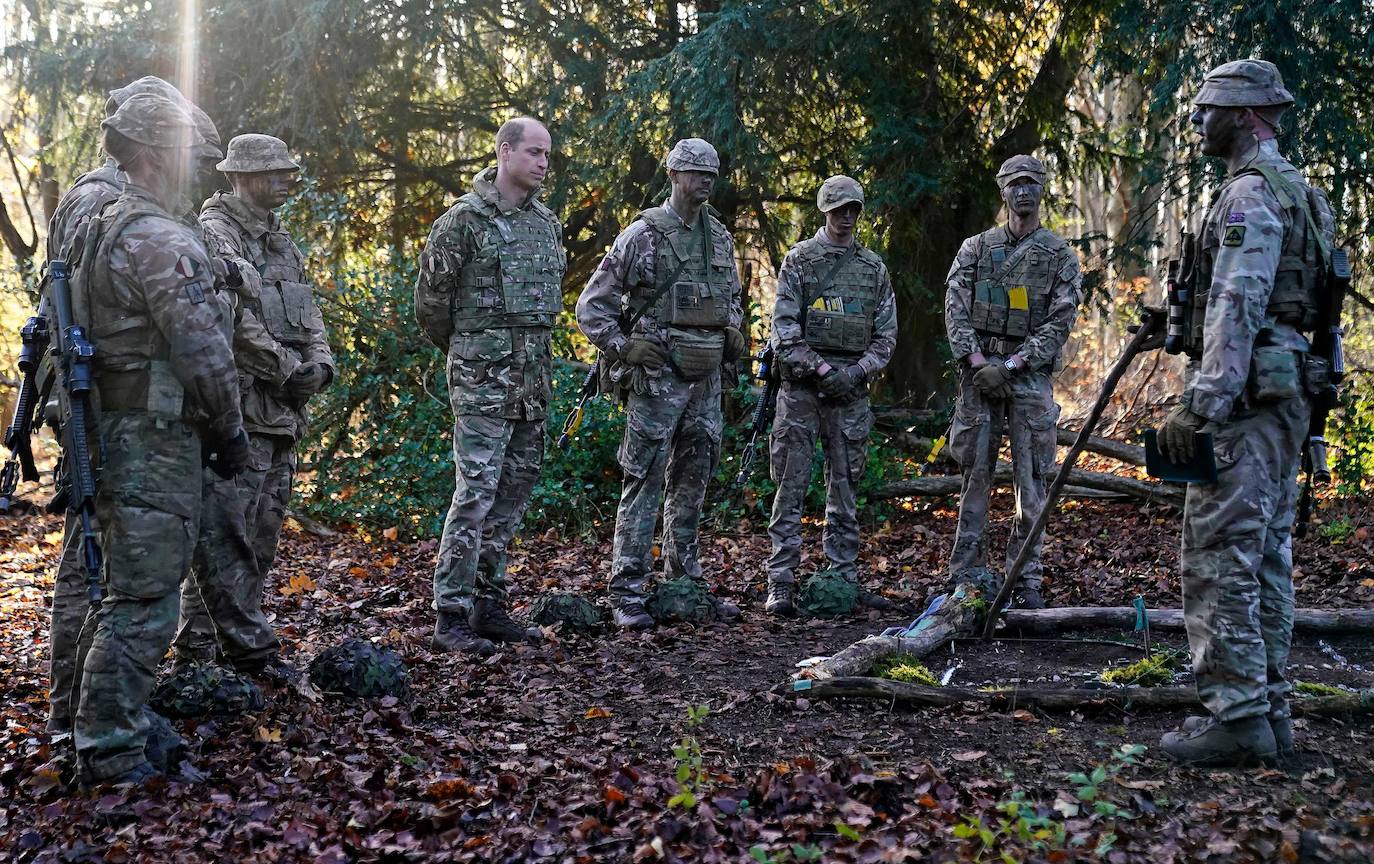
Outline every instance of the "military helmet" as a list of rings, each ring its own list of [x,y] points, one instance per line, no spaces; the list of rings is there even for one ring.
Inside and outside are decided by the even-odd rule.
[[[217,170],[227,173],[251,173],[277,171],[300,171],[300,166],[290,158],[285,141],[265,134],[250,133],[236,136],[229,142],[226,158],[216,165]]]
[[[834,175],[824,180],[817,193],[817,208],[824,213],[856,201],[862,208],[865,202],[864,192],[858,181],[845,175]]]
[[[664,159],[669,170],[706,172],[715,175],[719,173],[720,160],[716,150],[710,143],[700,138],[686,138],[678,141]]]
[[[189,108],[197,130],[203,140],[195,148],[195,155],[197,159],[221,159],[224,155],[220,148],[221,144],[221,138],[215,125],[207,113],[194,103],[190,103]]]
[[[113,115],[102,122],[101,126],[115,131],[132,141],[157,148],[187,148],[202,144],[204,140],[197,130],[192,116],[183,106],[164,96],[148,92],[134,94],[124,101]]]
[[[1294,97],[1284,86],[1279,70],[1273,63],[1263,60],[1245,59],[1224,63],[1208,72],[1204,77],[1202,86],[1194,99],[1194,104],[1221,107],[1257,107],[1288,106],[1294,103]]]
[[[1030,178],[1039,184],[1044,185],[1047,178],[1047,172],[1043,163],[1038,159],[1029,155],[1022,154],[1010,157],[1001,166],[996,176],[999,189],[1003,189],[1016,179],[1023,177]]]
[[[184,107],[188,104],[184,95],[173,85],[160,77],[149,75],[137,79],[122,87],[109,91],[106,107],[107,116],[112,116],[123,103],[133,96],[142,93],[151,93],[162,96]]]

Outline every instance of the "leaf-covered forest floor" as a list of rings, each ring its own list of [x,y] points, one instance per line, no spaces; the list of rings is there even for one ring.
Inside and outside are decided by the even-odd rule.
[[[767,541],[759,525],[712,526],[701,542],[704,566],[714,582],[745,609],[739,625],[672,626],[644,635],[564,638],[540,647],[516,647],[486,661],[430,654],[429,570],[435,545],[351,534],[325,539],[290,530],[272,577],[268,605],[296,666],[347,636],[368,637],[401,652],[410,668],[413,695],[410,700],[347,701],[294,688],[269,689],[267,708],[257,715],[178,724],[203,780],[125,792],[65,793],[39,768],[51,755],[45,724],[46,619],[60,524],[54,519],[0,519],[0,658],[5,734],[0,767],[0,848],[15,861],[858,861],[1374,861],[1374,731],[1366,718],[1298,720],[1301,764],[1293,770],[1199,770],[1172,766],[1157,754],[1157,738],[1183,718],[1169,713],[1044,714],[1022,709],[1004,714],[964,708],[903,710],[882,703],[792,700],[767,693],[805,657],[833,652],[900,619],[876,614],[835,622],[775,622],[761,611]],[[1046,545],[1047,595],[1055,605],[1126,605],[1139,593],[1153,606],[1178,606],[1176,512],[1138,504],[1070,502]],[[868,532],[861,559],[872,586],[916,608],[939,586],[955,520],[949,501],[920,504]],[[1374,515],[1366,508],[1324,515],[1330,528],[1296,547],[1298,606],[1368,607],[1374,598]],[[1071,680],[1131,654],[1120,648],[1050,642],[961,647],[954,683]],[[550,589],[601,593],[610,542],[548,534],[528,536],[512,556],[512,591],[517,610]],[[1325,651],[1309,637],[1295,645],[1293,678],[1374,687],[1374,640],[1332,639]],[[1009,505],[1004,491],[994,514],[993,549],[1005,543]],[[684,774],[697,787],[695,807],[670,806]],[[814,569],[820,545],[815,525],[808,526],[807,566]],[[710,712],[694,726],[687,709],[705,704]],[[948,651],[930,661],[937,674],[951,663]]]

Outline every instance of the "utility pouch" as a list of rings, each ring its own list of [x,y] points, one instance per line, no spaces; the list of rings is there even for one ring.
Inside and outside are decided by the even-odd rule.
[[[1302,386],[1305,393],[1310,397],[1324,396],[1333,385],[1330,362],[1324,358],[1308,354],[1303,356],[1302,371]]]
[[[724,358],[724,333],[720,331],[704,333],[691,333],[669,328],[670,357],[674,366],[687,382],[701,380],[720,369]]]
[[[1254,349],[1250,371],[1249,394],[1254,403],[1271,403],[1299,396],[1302,391],[1299,371],[1299,352],[1280,346],[1267,346]]]

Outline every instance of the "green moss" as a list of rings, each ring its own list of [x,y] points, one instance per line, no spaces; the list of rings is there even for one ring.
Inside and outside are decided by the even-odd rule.
[[[919,660],[915,655],[908,653],[898,653],[884,658],[876,662],[869,673],[886,679],[929,686],[941,686],[937,678]]]
[[[1306,682],[1300,681],[1295,683],[1294,688],[1296,692],[1308,696],[1343,696],[1350,695],[1347,691],[1335,686],[1314,682]]]
[[[1101,673],[1100,679],[1110,684],[1144,686],[1156,686],[1168,683],[1172,679],[1174,670],[1179,666],[1184,653],[1166,650],[1157,652],[1150,656],[1125,666],[1111,668]]]

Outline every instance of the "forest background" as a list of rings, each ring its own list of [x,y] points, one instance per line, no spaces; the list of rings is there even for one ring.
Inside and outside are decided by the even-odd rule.
[[[1076,246],[1085,265],[1087,297],[1057,389],[1067,417],[1090,403],[1140,299],[1159,302],[1159,274],[1190,214],[1194,225],[1222,166],[1199,155],[1187,118],[1200,75],[1223,60],[1252,56],[1275,61],[1297,100],[1280,136],[1281,149],[1336,203],[1339,240],[1355,253],[1355,286],[1347,310],[1352,383],[1334,420],[1338,494],[1354,494],[1374,471],[1374,409],[1369,258],[1374,182],[1368,154],[1374,141],[1374,18],[1366,1],[1233,3],[1225,0],[919,0],[622,3],[597,0],[143,0],[3,0],[2,25],[0,251],[0,403],[13,399],[17,337],[43,258],[44,226],[63,190],[100,161],[98,130],[107,91],[148,73],[174,81],[211,115],[225,140],[250,130],[281,136],[304,167],[301,186],[283,214],[308,256],[342,374],[316,405],[300,505],[318,517],[395,537],[437,534],[452,485],[449,414],[441,358],[412,323],[413,266],[431,224],[491,161],[495,128],[517,113],[545,120],[556,146],[545,199],[562,217],[570,265],[564,293],[568,309],[617,231],[667,192],[662,156],[676,138],[699,135],[715,143],[724,164],[713,204],[736,237],[755,345],[766,336],[776,268],[791,244],[815,231],[814,189],[829,174],[847,172],[864,182],[869,200],[860,236],[890,262],[902,335],[877,400],[906,412],[919,439],[939,436],[953,387],[942,319],[943,280],[960,241],[1000,218],[994,171],[1012,153],[1034,152],[1051,166],[1046,223]],[[616,494],[620,412],[601,399],[574,447],[550,453],[526,528],[608,527]],[[1109,417],[1114,435],[1133,439],[1178,393],[1179,361],[1158,353],[1140,360]],[[558,334],[552,433],[574,401],[590,351],[567,313]],[[728,400],[731,421],[719,479],[734,476],[754,395],[743,378]],[[924,455],[878,437],[867,488],[912,471]],[[772,490],[761,469],[744,496],[712,504],[717,512],[764,514]]]

